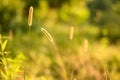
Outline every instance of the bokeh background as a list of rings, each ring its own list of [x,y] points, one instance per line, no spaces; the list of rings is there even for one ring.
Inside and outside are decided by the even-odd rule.
[[[0,33],[4,36],[9,36],[9,40],[6,51],[7,50],[11,51],[10,57],[14,59],[21,53],[26,57],[25,62],[19,65],[27,64],[26,75],[24,73],[21,73],[19,79],[15,80],[23,80],[24,74],[28,80],[65,80],[63,79],[70,80],[120,80],[120,24],[120,0],[0,0]],[[46,37],[41,31],[41,28],[45,28],[52,36],[55,41],[58,51],[55,51],[54,47]],[[33,22],[29,33],[28,20],[28,14],[30,6],[34,6]],[[58,59],[52,53],[58,53],[61,58],[62,62],[64,65],[64,69],[66,70],[67,78],[64,77],[64,75],[60,75],[63,73],[60,66],[57,61]],[[69,40],[69,34],[71,25],[74,27],[74,36],[72,40]],[[88,48],[87,46],[87,52],[84,52],[84,47],[87,41]],[[105,71],[106,75],[104,76]]]

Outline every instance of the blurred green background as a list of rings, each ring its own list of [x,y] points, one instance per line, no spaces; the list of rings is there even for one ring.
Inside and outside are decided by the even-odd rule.
[[[27,74],[29,79],[30,75],[31,77],[32,78],[27,80],[63,80],[59,75],[59,70],[55,69],[60,67],[53,67],[57,65],[54,58],[51,53],[54,53],[54,47],[52,47],[49,41],[50,40],[47,40],[43,34],[40,29],[43,28],[47,29],[48,32],[52,35],[54,39],[60,54],[63,58],[63,62],[65,63],[65,68],[67,68],[67,72],[69,77],[68,80],[75,80],[70,78],[72,74],[77,80],[120,80],[120,64],[119,66],[120,58],[120,4],[120,0],[0,0],[0,34],[7,36],[10,38],[8,45],[7,50],[9,50],[13,53],[11,54],[12,58],[16,57],[20,52],[24,53],[24,54],[27,58],[28,63],[30,66]],[[34,7],[33,22],[29,34],[28,21],[28,14],[30,6]],[[88,41],[89,46],[88,51],[89,54],[84,54],[83,56],[84,51],[83,53],[84,40],[87,39]],[[74,28],[74,36],[72,41],[69,40],[69,31],[71,26],[75,27]],[[101,79],[100,77],[103,76],[104,69],[107,69],[109,76],[110,79]],[[86,65],[90,67],[91,72],[88,74],[97,74],[91,77],[91,75],[86,74],[86,67],[83,66],[81,67],[82,64],[88,64]],[[68,61],[66,57],[68,57]],[[33,68],[36,67],[36,69]],[[80,57],[77,56],[79,55]],[[76,59],[81,59],[79,60]],[[81,76],[80,78],[78,77]]]
[[[1,0],[0,3],[0,16],[1,14],[0,23],[0,32],[3,34],[8,34],[11,29],[15,35],[20,34],[24,34],[26,33],[28,29],[27,25],[28,11],[30,6],[33,6],[34,8],[34,14],[33,25],[31,30],[38,35],[39,35],[40,32],[39,31],[41,27],[45,27],[46,26],[54,28],[54,30],[59,27],[61,26],[61,30],[63,26],[64,27],[72,26],[79,27],[80,31],[79,31],[81,35],[86,36],[91,39],[98,39],[98,40],[104,37],[109,38],[107,39],[111,42],[109,43],[116,43],[120,38],[120,26],[119,28],[120,22],[120,9],[119,11],[120,5],[120,1],[118,0],[33,0],[20,0],[16,1],[8,0]],[[98,31],[95,30],[97,29]]]

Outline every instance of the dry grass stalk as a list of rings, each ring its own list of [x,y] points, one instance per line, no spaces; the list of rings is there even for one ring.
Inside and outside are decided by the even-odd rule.
[[[74,27],[72,25],[70,28],[70,32],[69,39],[72,40],[73,39],[74,31]]]
[[[64,80],[67,80],[67,74],[65,68],[64,63],[60,55],[59,54],[58,50],[54,41],[54,40],[50,34],[46,29],[42,28],[41,29],[41,30],[49,40],[52,44],[55,49],[55,53],[54,51],[53,56],[55,57],[59,64],[61,68],[63,73],[61,75],[63,76]]]
[[[46,36],[50,41],[51,42],[53,43],[54,41],[52,37],[48,31],[46,29],[42,28],[41,29],[41,30]]]
[[[109,80],[108,73],[106,70],[104,73],[104,76],[105,80]]]
[[[28,22],[29,28],[32,24],[33,14],[33,8],[32,5],[29,9]]]
[[[88,50],[88,40],[86,38],[84,41],[84,52],[86,53]]]

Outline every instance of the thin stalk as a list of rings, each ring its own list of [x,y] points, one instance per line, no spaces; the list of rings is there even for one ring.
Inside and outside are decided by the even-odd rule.
[[[74,34],[74,27],[72,26],[70,27],[69,38],[69,43],[70,49],[70,53],[72,53],[72,42]]]
[[[59,63],[58,61],[59,65],[61,68],[63,72],[63,75],[62,75],[64,79],[65,80],[67,80],[67,75],[64,63],[60,55],[57,47],[53,38],[47,30],[43,28],[41,28],[41,30],[49,40],[54,48],[55,49],[55,53],[54,51],[53,56],[57,59],[55,60],[59,61]]]
[[[33,15],[33,6],[30,6],[29,10],[28,19],[28,31],[29,33],[28,34],[30,38],[30,30],[32,25]],[[26,65],[25,63],[24,70],[24,80],[26,80]],[[27,53],[29,53],[29,40],[28,42],[27,49]]]
[[[66,71],[64,63],[59,53],[58,49],[56,45],[55,42],[52,43],[53,46],[54,46],[55,49],[55,53],[53,54],[57,60],[57,61],[60,61],[58,62],[61,67],[62,70],[63,72],[63,75],[62,76],[64,77],[64,80],[68,80],[68,78],[67,78],[67,72]],[[56,53],[56,54],[55,54]]]

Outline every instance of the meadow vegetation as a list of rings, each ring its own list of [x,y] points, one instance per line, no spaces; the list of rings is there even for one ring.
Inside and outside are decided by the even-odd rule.
[[[24,1],[22,0],[15,1],[11,0],[0,0],[0,13],[2,16],[0,22],[0,76],[0,80],[120,80],[120,32],[119,21],[120,14],[118,9],[119,5],[119,0],[114,0],[116,1],[110,0],[89,0],[91,1],[83,0],[56,0],[55,2],[51,0],[31,0],[27,2],[27,0]],[[101,6],[97,3],[105,3],[101,5]],[[108,11],[111,14],[106,15]],[[22,6],[18,6],[19,3]],[[108,15],[111,17],[108,19]]]

